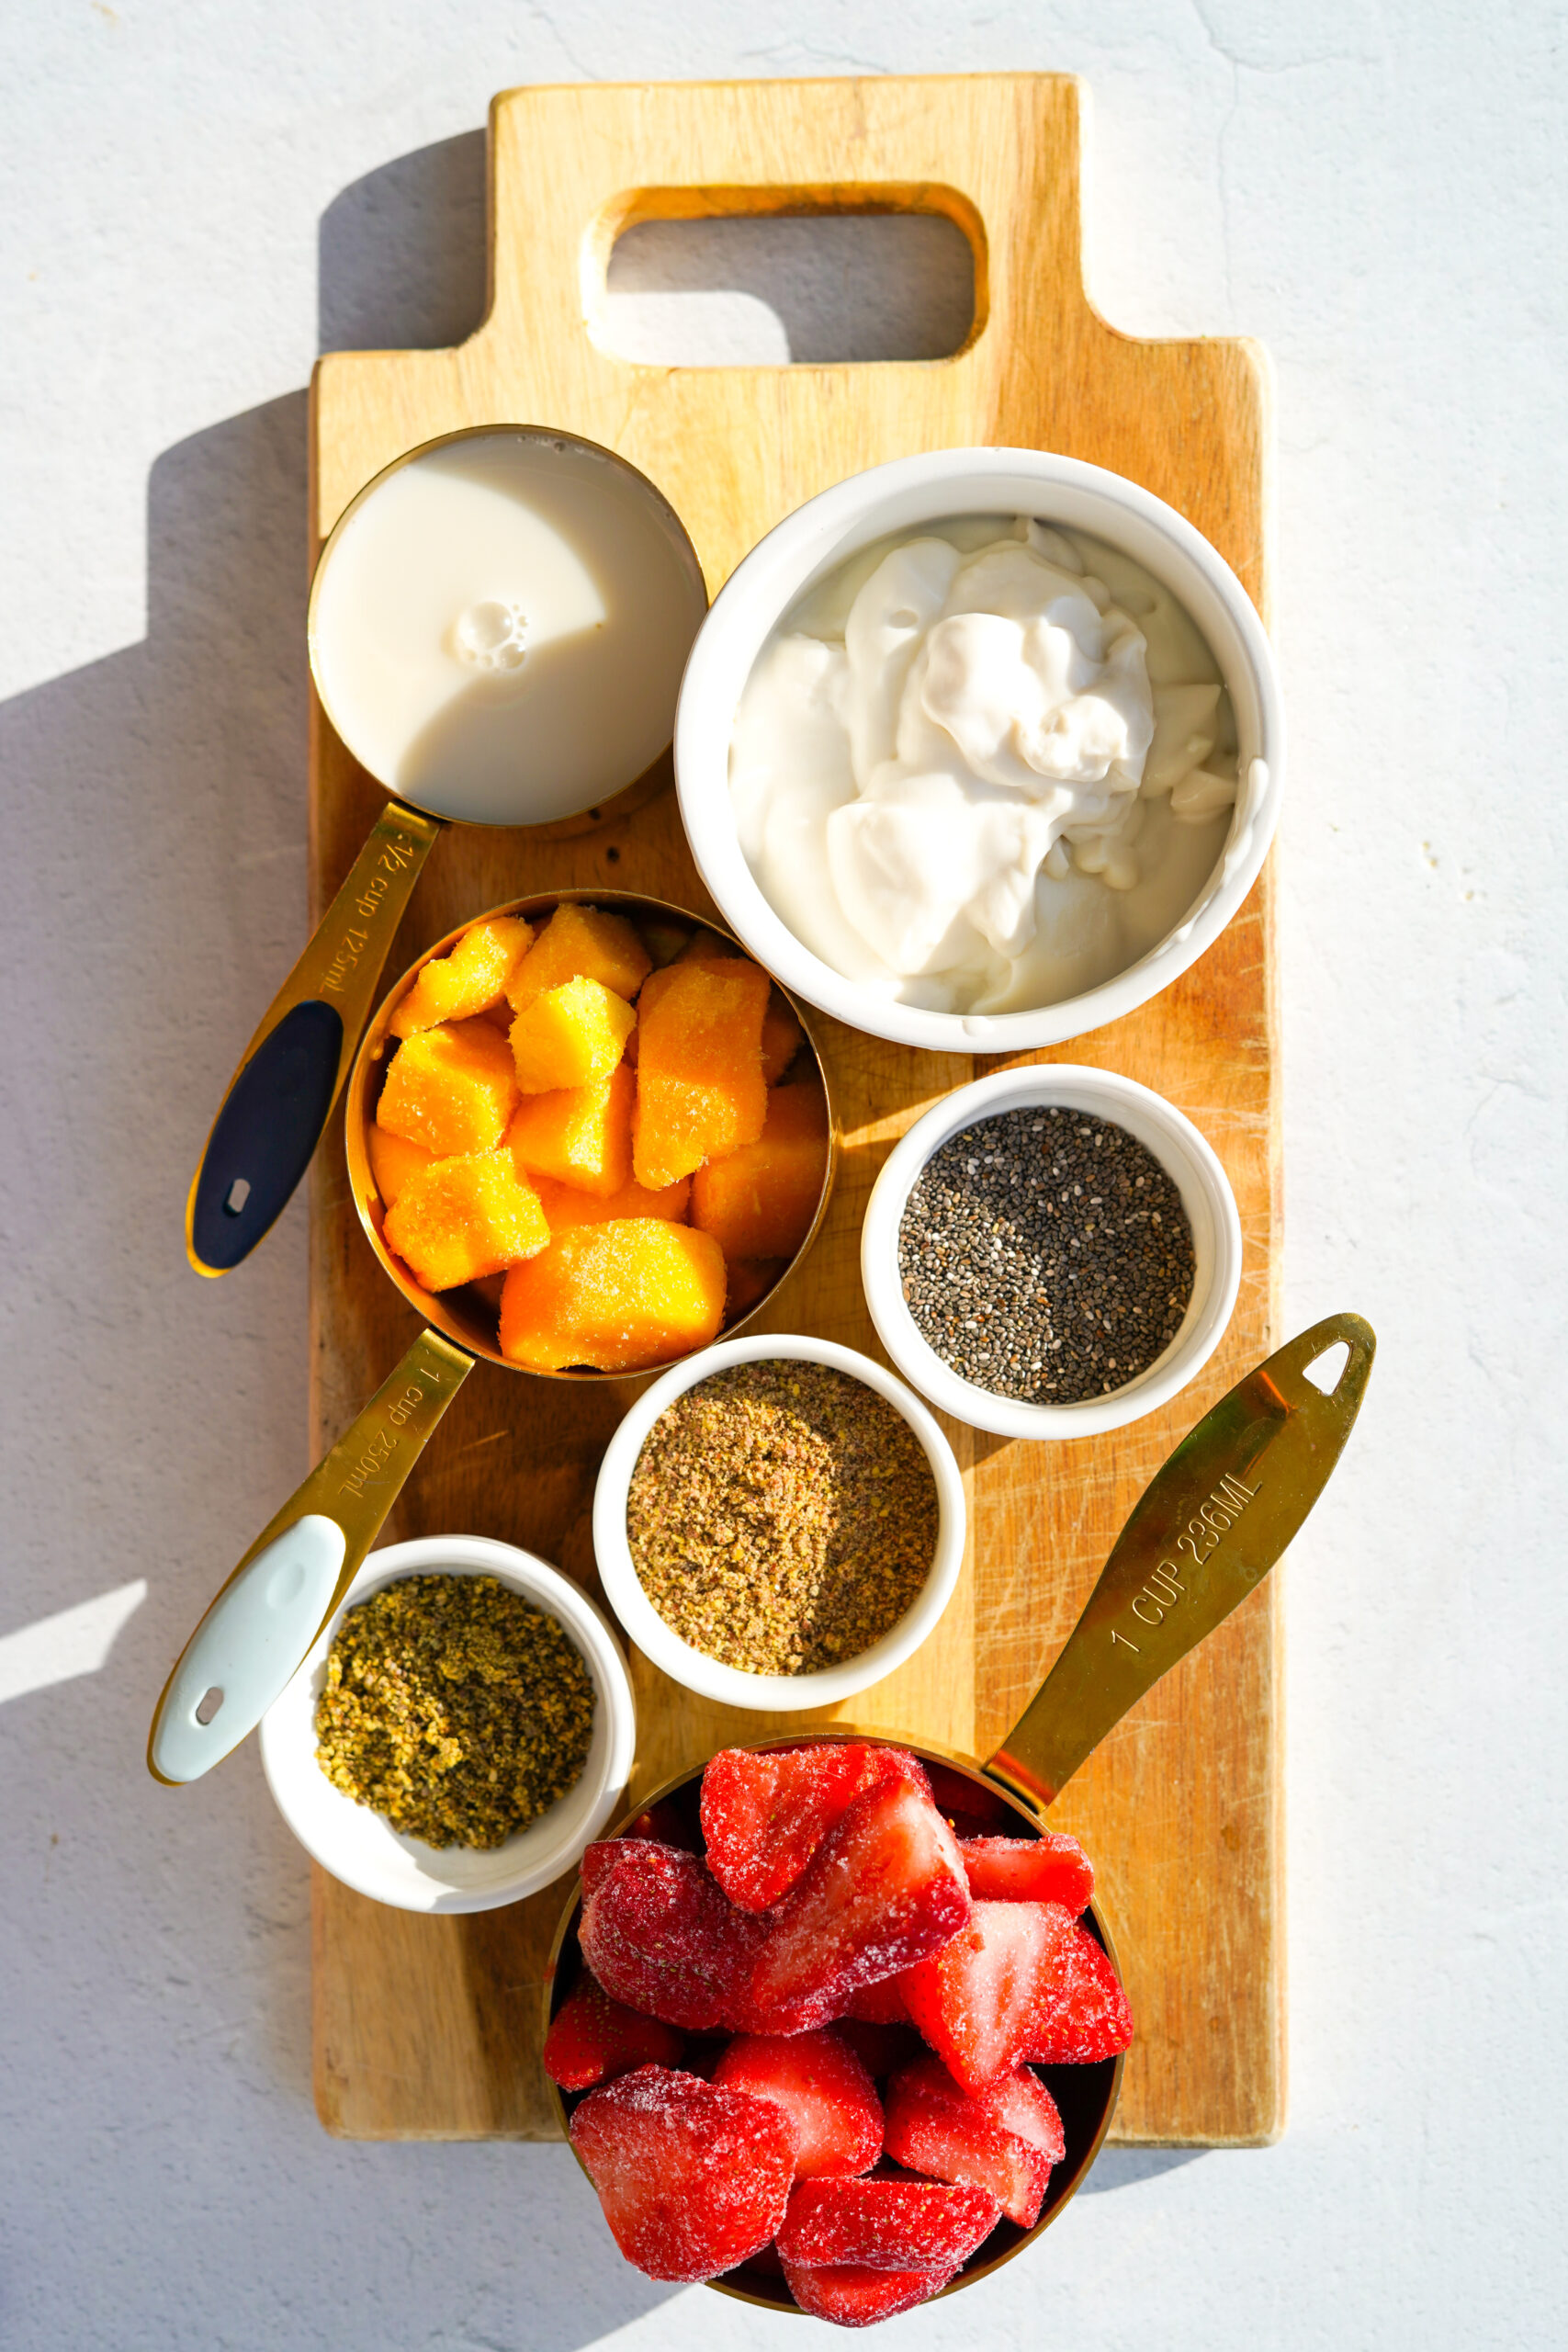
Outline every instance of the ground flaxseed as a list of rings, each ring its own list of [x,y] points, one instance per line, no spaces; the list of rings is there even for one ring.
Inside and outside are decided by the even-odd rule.
[[[939,1517],[935,1481],[922,1445],[904,1417],[866,1384],[832,1368],[798,1360],[773,1359],[730,1366],[687,1389],[659,1417],[643,1445],[629,1486],[626,1528],[633,1565],[649,1600],[672,1632],[705,1655],[746,1672],[797,1675],[843,1663],[878,1641],[908,1610],[927,1579],[934,1555]]]
[[[960,1376],[996,1395],[1039,1403],[1069,1404],[1109,1393],[1134,1380],[1161,1355],[1182,1324],[1196,1272],[1190,1227],[1178,1187],[1158,1160],[1127,1131],[1081,1112],[1044,1106],[993,1115],[951,1138],[931,1156],[911,1190],[899,1227],[899,1270],[905,1300],[923,1338]]]
[[[494,1848],[539,1816],[577,1781],[586,1759],[592,1732],[593,1688],[586,1664],[558,1622],[492,1577],[432,1574],[400,1579],[347,1611],[328,1652],[326,1680],[317,1709],[318,1763],[334,1787],[385,1815],[397,1829],[435,1847]]]

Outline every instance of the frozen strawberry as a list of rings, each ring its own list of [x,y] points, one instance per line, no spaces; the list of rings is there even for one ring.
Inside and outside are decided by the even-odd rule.
[[[716,2082],[775,2102],[790,2119],[795,2136],[795,2178],[864,2173],[875,2161],[882,2149],[882,2108],[870,2077],[858,2057],[832,2030],[817,2030],[786,2037],[740,2035],[728,2045],[712,2077]]]
[[[962,1841],[960,1847],[971,1892],[976,1900],[1040,1901],[1060,1903],[1076,1917],[1086,1908],[1093,1894],[1093,1870],[1078,1840],[1065,1833],[1043,1831],[1037,1838],[982,1838]]]
[[[907,2024],[882,2024],[850,2016],[834,2021],[831,2029],[856,2055],[873,2079],[882,2079],[923,2053],[923,2045],[912,2027]]]
[[[700,1813],[709,1866],[732,1902],[758,1913],[779,1903],[798,1879],[825,1836],[861,1793],[886,1779],[916,1778],[925,1786],[924,1770],[906,1751],[858,1744],[824,1744],[769,1752],[732,1749],[716,1754],[705,1770]]]
[[[983,2093],[966,2094],[936,2058],[923,2057],[904,2069],[888,2083],[886,2150],[897,2162],[940,2180],[968,2183],[990,2191],[1009,2219],[1028,2229],[1039,2219],[1053,2166],[1063,2158],[1065,2143],[1060,2116],[1046,2086],[1025,2067],[1003,2075]]]
[[[584,1850],[580,1866],[582,1888],[582,1901],[585,1905],[632,1841],[628,1838],[596,1841]]]
[[[894,2271],[919,2269],[946,2277],[953,2275],[988,2236],[999,2215],[998,2200],[988,2189],[966,2184],[952,2185],[935,2180],[878,2176],[868,2178],[798,2181],[776,2240],[782,2261],[814,2267],[852,2265]]]
[[[1092,2064],[1112,2056],[1130,2046],[1134,2030],[1130,2006],[1110,1959],[1093,1937],[1081,1928],[1074,1932],[1053,1997],[1038,2017],[1026,2056],[1039,2064]]]
[[[976,1902],[970,1925],[935,1956],[905,1972],[900,1984],[912,2021],[963,2087],[974,2091],[1013,2069],[1034,2049],[1043,2020],[1055,2015],[1070,1942],[1077,1931],[1071,1914],[1059,1903]]]
[[[551,2022],[543,2048],[542,2062],[546,2074],[561,2087],[576,2092],[647,2064],[673,2067],[682,2056],[682,2037],[673,2028],[610,1999],[590,1975],[582,1976]]]
[[[692,2282],[712,2278],[753,2256],[774,2235],[786,2208],[793,2170],[793,2137],[789,2122],[775,2105],[680,2073],[649,2065],[591,2092],[570,2117],[570,2140],[600,2197],[608,2224],[626,2259],[654,2278]]]
[[[783,2272],[796,2303],[806,2314],[848,2327],[866,2326],[908,2310],[937,2294],[949,2281],[949,2277],[918,2270],[898,2272],[862,2266],[807,2267],[784,2262]]]
[[[794,1888],[767,1924],[750,1981],[753,2002],[764,2015],[796,2008],[807,2023],[824,2022],[843,2012],[854,1992],[941,1951],[969,1920],[972,1906],[956,1842],[921,1785],[898,1778],[867,1789],[829,1831]]]
[[[593,1865],[593,1889],[584,1906],[578,1929],[584,1960],[604,1991],[626,2006],[699,2033],[734,2023],[759,1939],[759,1924],[729,1904],[697,1856],[650,1840],[616,1840],[611,1861]]]
[[[891,2025],[908,2022],[908,2012],[897,1978],[894,1975],[860,1987],[849,1996],[844,2014],[847,2018],[873,2024]]]

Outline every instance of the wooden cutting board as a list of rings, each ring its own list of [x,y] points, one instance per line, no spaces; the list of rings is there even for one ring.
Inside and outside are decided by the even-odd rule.
[[[552,424],[611,446],[652,477],[685,519],[714,593],[756,539],[803,500],[869,464],[941,446],[1008,443],[1064,452],[1115,469],[1168,500],[1219,547],[1261,606],[1265,591],[1268,394],[1260,354],[1234,340],[1140,342],[1115,334],[1090,309],[1080,280],[1080,89],[1066,76],[987,76],[517,90],[496,100],[491,119],[491,315],[457,350],[329,356],[317,368],[312,402],[313,526],[318,546],[353,494],[400,450],[455,427],[502,421]],[[1091,1060],[1157,1087],[1194,1119],[1224,1160],[1241,1208],[1247,1262],[1235,1320],[1205,1374],[1171,1408],[1110,1436],[1063,1446],[1016,1444],[949,1425],[971,1493],[971,1555],[956,1598],[921,1653],[835,1716],[985,1757],[1002,1739],[1051,1664],[1136,1495],[1179,1436],[1274,1341],[1279,1193],[1269,874],[1197,967],[1140,1012],[1046,1058]],[[1278,1576],[1155,1691],[1076,1779],[1054,1814],[1093,1854],[1138,2021],[1114,2136],[1133,2143],[1258,2144],[1281,2129],[1283,2087]],[[946,214],[972,243],[978,305],[974,335],[954,358],[913,363],[686,369],[630,365],[605,350],[593,325],[610,249],[622,229],[654,217],[893,209]],[[368,1904],[318,1871],[314,1882],[315,2085],[320,2117],[332,2132],[364,2138],[553,2137],[537,2058],[542,1966],[569,1883],[480,1918],[420,1918]],[[595,1588],[588,1512],[598,1456],[637,1384],[556,1384],[480,1363],[462,1386],[387,1535],[475,1531],[520,1543]],[[388,966],[394,976],[433,938],[502,899],[558,886],[625,886],[707,911],[670,790],[574,834],[455,829],[435,851]],[[858,1229],[871,1182],[892,1142],[932,1100],[993,1064],[900,1049],[824,1021],[825,1047],[846,1148],[828,1225],[771,1319],[879,1353],[858,1282]],[[312,1199],[312,1419],[318,1449],[334,1440],[414,1333],[412,1314],[378,1268],[348,1200],[340,1125],[321,1150]],[[633,1657],[640,1730],[634,1793],[729,1741],[790,1727],[701,1703]],[[317,711],[312,729],[312,880],[319,905],[336,888],[381,801]]]

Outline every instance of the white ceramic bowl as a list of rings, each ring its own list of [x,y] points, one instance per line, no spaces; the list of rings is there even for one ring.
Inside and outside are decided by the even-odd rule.
[[[995,1073],[949,1094],[910,1128],[883,1166],[868,1204],[862,1232],[862,1276],[868,1305],[882,1342],[905,1376],[942,1409],[963,1422],[1009,1438],[1068,1439],[1094,1435],[1135,1420],[1174,1396],[1194,1378],[1219,1342],[1235,1307],[1242,1265],[1242,1236],[1235,1201],[1224,1168],[1199,1129],[1162,1096],[1126,1078],[1089,1067],[1046,1064]],[[1120,1126],[1144,1144],[1178,1185],[1191,1227],[1195,1259],[1193,1292],[1180,1329],[1159,1358],[1137,1379],[1100,1397],[1072,1404],[1040,1405],[994,1395],[955,1374],[923,1338],[905,1301],[898,1266],[898,1232],[908,1193],[929,1159],[949,1138],[986,1117],[1035,1106],[1073,1108]]]
[[[1213,547],[1164,502],[1119,475],[1069,458],[1029,449],[970,448],[931,452],[873,468],[818,495],[781,522],[738,567],[702,623],[686,668],[677,710],[674,756],[682,820],[702,876],[728,924],[757,959],[806,1001],[869,1034],[932,1050],[1003,1054],[1055,1046],[1124,1015],[1176,979],[1216,938],[1240,907],[1259,871],[1277,821],[1283,777],[1284,726],[1272,654],[1257,612],[1240,582]],[[728,788],[729,747],[738,701],[767,635],[801,594],[856,551],[891,533],[973,514],[1033,517],[1095,535],[1140,562],[1183,605],[1213,651],[1235,710],[1241,786],[1226,845],[1201,898],[1172,931],[1134,964],[1100,987],[1045,1008],[1001,1014],[940,1013],[894,1002],[840,974],[797,940],[764,898],[739,847]]]
[[[635,1706],[622,1652],[602,1613],[570,1580],[533,1555],[504,1543],[475,1536],[437,1536],[392,1545],[371,1553],[302,1666],[261,1721],[261,1750],[268,1783],[286,1821],[312,1857],[341,1882],[373,1899],[407,1911],[470,1914],[517,1901],[568,1871],[613,1815],[629,1775],[635,1746]],[[594,1721],[589,1756],[577,1785],[535,1823],[493,1849],[434,1849],[396,1831],[384,1817],[333,1788],[316,1762],[315,1709],[324,1682],[326,1655],[345,1610],[410,1574],[491,1575],[554,1617],[570,1635],[588,1666],[595,1691]]]
[[[800,1712],[837,1703],[876,1682],[912,1655],[937,1623],[956,1585],[965,1541],[965,1506],[961,1476],[950,1445],[935,1419],[901,1382],[866,1356],[834,1342],[799,1336],[756,1334],[720,1343],[672,1367],[644,1394],[619,1425],[604,1458],[595,1490],[593,1521],[594,1550],[606,1597],[629,1638],[664,1674],[705,1698],[761,1712]],[[656,1611],[638,1580],[626,1540],[626,1513],[630,1481],[644,1442],[659,1415],[684,1390],[730,1365],[781,1357],[833,1367],[865,1383],[896,1408],[921,1441],[936,1482],[939,1503],[938,1537],[929,1577],[913,1605],[880,1641],[839,1667],[800,1676],[756,1675],[725,1665],[684,1643]]]

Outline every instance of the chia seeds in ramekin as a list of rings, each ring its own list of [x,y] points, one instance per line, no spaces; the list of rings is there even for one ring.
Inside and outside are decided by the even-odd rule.
[[[905,1302],[921,1337],[957,1375],[991,1394],[1036,1404],[1065,1405],[1107,1395],[1139,1378],[1176,1339],[1192,1295],[1196,1266],[1191,1227],[1178,1186],[1157,1159],[1125,1129],[1076,1109],[1042,1105],[991,1115],[951,1137],[931,1155],[909,1192],[898,1230],[898,1270]]]

